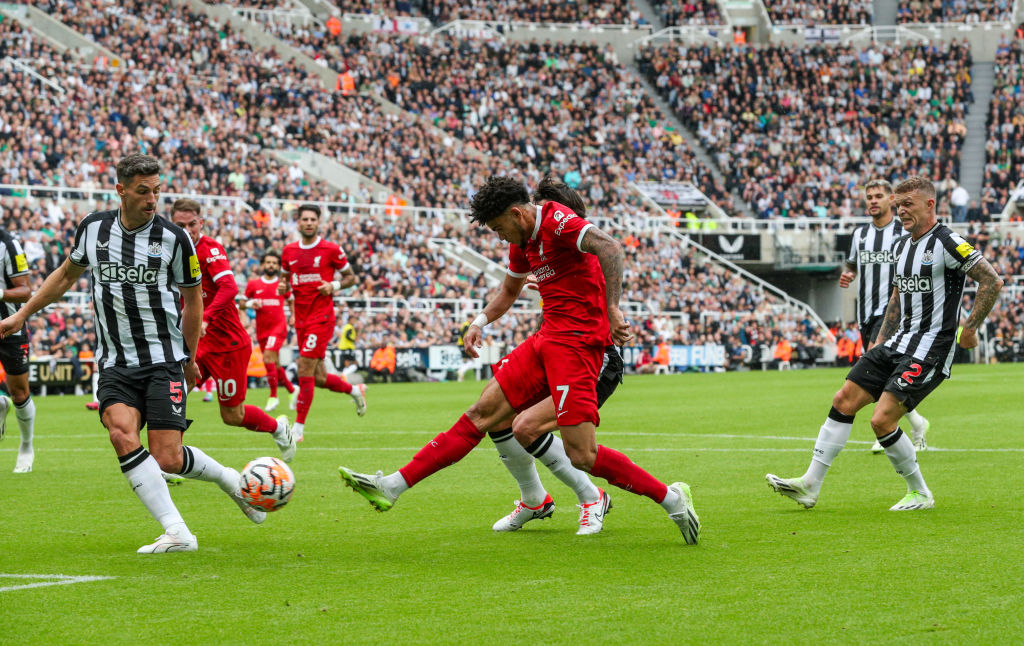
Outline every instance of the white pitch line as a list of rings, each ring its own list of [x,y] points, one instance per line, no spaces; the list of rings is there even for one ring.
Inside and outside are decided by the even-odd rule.
[[[61,585],[65,585],[83,582],[106,580],[114,579],[117,577],[109,576],[76,576],[44,574],[12,574],[0,573],[0,578],[33,579],[43,578],[51,580],[18,585],[0,587],[0,592],[5,592],[15,590]]]

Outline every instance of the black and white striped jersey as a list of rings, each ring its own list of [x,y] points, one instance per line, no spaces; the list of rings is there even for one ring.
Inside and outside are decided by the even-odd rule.
[[[181,300],[178,287],[198,286],[201,280],[199,263],[191,240],[184,231],[161,216],[156,216],[142,227],[129,231],[123,227],[119,209],[90,214],[79,223],[70,257],[71,263],[90,268],[98,341],[96,360],[100,367],[138,367],[183,360],[189,357],[181,330]]]
[[[29,274],[29,269],[24,251],[17,239],[4,230],[0,230],[0,269],[3,275],[3,290],[15,287],[12,278]],[[19,308],[21,304],[0,301],[0,318],[6,318],[14,314]]]
[[[862,331],[869,318],[883,315],[891,294],[893,257],[892,250],[896,241],[904,232],[901,223],[898,218],[893,217],[889,224],[879,229],[872,223],[863,224],[854,231],[847,260],[849,264],[856,265],[859,277],[857,315]]]
[[[915,243],[908,234],[898,239],[893,252],[895,256],[893,286],[899,292],[902,318],[895,334],[883,343],[886,347],[924,362],[941,367],[944,375],[948,376],[955,348],[955,337],[959,323],[962,295],[967,273],[982,258],[981,253],[959,235],[944,225],[938,223]]]

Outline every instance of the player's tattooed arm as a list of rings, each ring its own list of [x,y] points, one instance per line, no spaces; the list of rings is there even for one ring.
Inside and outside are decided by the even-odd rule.
[[[901,306],[900,302],[899,291],[894,288],[889,302],[885,311],[882,325],[878,335],[874,342],[875,344],[879,344],[892,336],[898,328],[901,317]]]
[[[350,266],[341,271],[342,277],[340,281],[341,290],[352,286],[356,284],[357,278],[351,266]]]
[[[978,329],[995,304],[1004,282],[996,273],[992,266],[985,258],[981,258],[968,272],[968,276],[977,282],[978,286],[973,308],[963,327],[974,330]]]
[[[624,256],[621,244],[606,233],[595,227],[591,227],[585,234],[579,248],[584,252],[593,254],[598,258],[605,278],[607,302],[609,306],[617,308],[621,297],[624,263]]]

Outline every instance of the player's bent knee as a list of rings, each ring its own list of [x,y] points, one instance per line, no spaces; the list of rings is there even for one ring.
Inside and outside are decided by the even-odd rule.
[[[221,407],[220,412],[222,420],[225,424],[233,426],[239,426],[242,424],[244,416],[244,406],[239,406],[235,407]]]
[[[583,448],[566,445],[565,450],[572,464],[575,468],[589,473],[592,470],[597,454],[596,448]]]
[[[183,465],[183,457],[180,447],[175,450],[162,450],[151,453],[157,462],[161,470],[167,473],[180,473]]]

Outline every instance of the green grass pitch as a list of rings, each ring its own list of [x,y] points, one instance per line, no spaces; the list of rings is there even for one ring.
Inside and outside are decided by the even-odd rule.
[[[495,534],[490,525],[510,510],[519,493],[488,439],[464,460],[407,492],[392,511],[380,515],[338,479],[338,464],[364,471],[395,470],[435,434],[448,428],[477,396],[480,384],[410,384],[370,386],[368,416],[357,419],[349,397],[319,390],[293,468],[298,482],[292,502],[260,526],[251,525],[215,485],[191,481],[170,491],[200,543],[197,553],[142,556],[134,552],[161,532],[129,490],[95,413],[83,409],[84,397],[39,397],[35,472],[13,475],[18,430],[12,413],[0,451],[0,483],[5,503],[0,518],[0,644],[396,644],[965,643],[1019,643],[1024,637],[1024,554],[1022,392],[1024,365],[962,366],[919,408],[933,423],[920,463],[938,504],[932,512],[888,512],[905,490],[885,457],[870,454],[869,409],[858,416],[848,448],[836,459],[816,508],[808,512],[768,489],[763,474],[802,475],[814,439],[845,373],[840,370],[629,377],[603,410],[599,442],[621,450],[662,480],[689,482],[703,526],[700,546],[688,547],[662,510],[652,502],[612,488],[614,507],[600,536],[576,537],[574,495],[540,467],[558,508],[553,518],[510,534]],[[253,457],[279,454],[269,436],[223,426],[215,408],[193,396],[188,409],[197,420],[185,439],[236,469]],[[48,580],[11,574],[113,578],[31,588],[19,587]],[[264,404],[266,390],[250,392],[249,403]]]

